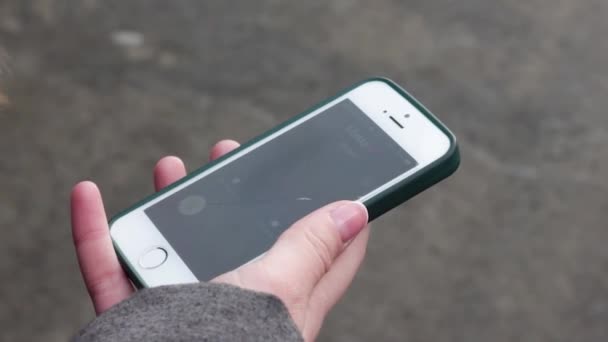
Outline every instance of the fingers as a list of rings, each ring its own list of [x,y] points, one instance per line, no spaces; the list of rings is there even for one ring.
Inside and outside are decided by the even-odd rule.
[[[223,140],[219,142],[211,149],[210,156],[210,161],[212,161],[232,151],[240,146],[241,145],[237,142],[232,140]]]
[[[86,286],[95,308],[96,313],[100,314],[115,304],[127,298],[134,290],[123,271],[114,251],[110,237],[106,216],[100,192],[95,184],[91,182],[82,182],[74,187],[71,197],[71,214],[73,238],[80,267]]]
[[[81,271],[88,291],[98,314],[103,312],[115,304],[127,298],[133,291],[131,284],[122,269],[113,248],[101,195],[96,185],[90,182],[82,182],[74,187],[71,197],[71,210],[73,238]],[[158,162],[154,170],[154,183],[157,191],[186,176],[186,170],[183,162],[178,157],[165,157]],[[240,146],[236,141],[224,140],[215,145],[210,152],[212,161]]]
[[[187,175],[186,169],[182,160],[177,157],[171,156],[161,158],[154,168],[154,182],[156,191],[159,191]],[[236,141],[230,140],[222,140],[213,147],[210,152],[210,160],[214,160],[235,149],[241,146]]]
[[[361,203],[342,201],[327,206],[314,212],[296,223],[281,235],[276,243],[260,261],[268,272],[277,279],[284,279],[297,288],[298,293],[310,294],[321,279],[330,269],[336,259],[342,252],[346,243],[355,237],[366,226],[368,218],[367,210]]]
[[[186,169],[184,164],[182,160],[176,157],[172,156],[168,156],[163,158],[159,160],[154,169],[154,183],[156,191],[159,191],[169,185],[182,178],[186,175]]]

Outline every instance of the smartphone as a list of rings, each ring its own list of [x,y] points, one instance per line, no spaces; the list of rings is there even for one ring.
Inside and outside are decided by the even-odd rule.
[[[112,240],[120,260],[136,286],[145,287],[206,281],[249,262],[267,251],[283,231],[296,221],[314,210],[337,200],[358,200],[368,208],[370,220],[379,216],[453,173],[458,167],[460,159],[455,137],[440,121],[404,90],[388,79],[374,78],[357,84],[334,97],[256,138],[216,161],[196,171],[172,186],[147,198],[116,216],[110,222]]]

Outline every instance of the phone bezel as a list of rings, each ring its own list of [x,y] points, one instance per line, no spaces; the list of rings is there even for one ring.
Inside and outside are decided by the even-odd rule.
[[[416,160],[418,165],[357,200],[365,203],[382,193],[444,157],[451,150],[452,142],[449,135],[432,121],[421,109],[418,104],[412,101],[383,80],[371,80],[361,84],[257,140],[241,148],[210,166],[201,170],[167,190],[149,198],[115,219],[111,223],[111,234],[115,247],[127,269],[139,284],[144,287],[151,287],[170,284],[198,282],[198,280],[144,212],[146,208],[182,189],[244,155],[317,115],[339,102],[348,98]],[[146,269],[140,266],[138,261],[145,252],[156,247],[162,247],[169,254],[163,265],[154,269]],[[399,127],[389,117],[397,117],[401,120],[403,128]],[[405,114],[410,114],[406,120]]]

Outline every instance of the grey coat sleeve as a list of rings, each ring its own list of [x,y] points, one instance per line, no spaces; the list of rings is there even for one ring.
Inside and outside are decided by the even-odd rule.
[[[160,287],[142,290],[129,299],[115,306],[95,319],[74,338],[73,342],[97,341],[101,342],[120,341],[302,341],[302,337],[293,322],[284,304],[275,296],[244,290],[233,286],[217,284],[200,283],[196,284]]]

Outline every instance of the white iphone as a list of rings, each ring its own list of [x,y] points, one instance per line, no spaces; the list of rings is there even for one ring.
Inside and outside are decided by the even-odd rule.
[[[152,287],[160,285],[206,281],[240,266],[263,254],[291,224],[314,210],[337,200],[358,200],[367,206],[372,220],[453,173],[459,165],[459,153],[453,134],[418,102],[389,79],[375,78],[358,84],[327,101],[264,134],[217,161],[195,172],[167,189],[142,201],[113,218],[111,222],[111,236],[118,255],[134,283],[139,287]]]

